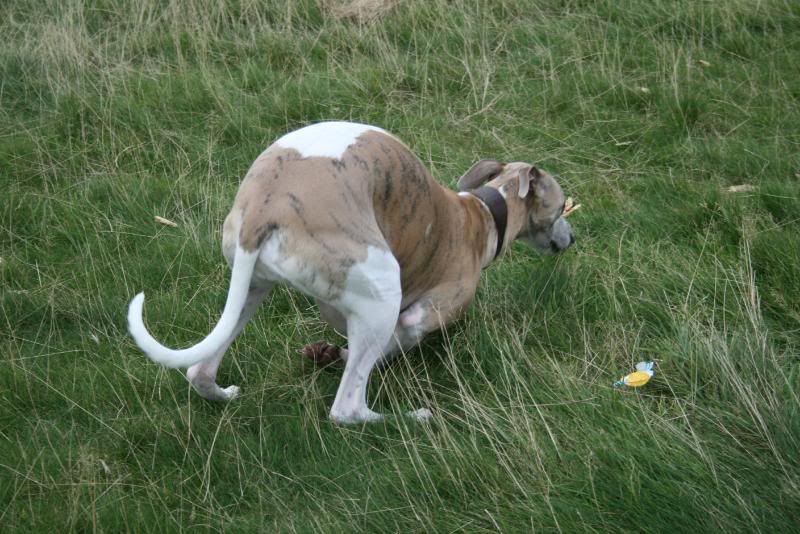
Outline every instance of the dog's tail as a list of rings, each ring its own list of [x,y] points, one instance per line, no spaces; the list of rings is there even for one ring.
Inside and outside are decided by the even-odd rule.
[[[129,331],[137,345],[152,360],[169,368],[189,367],[211,357],[221,348],[228,338],[233,333],[246,301],[253,272],[259,251],[248,252],[237,246],[233,262],[232,272],[227,300],[220,320],[208,336],[199,343],[189,348],[177,350],[165,347],[152,337],[143,323],[143,311],[144,293],[137,294],[129,304],[128,315]]]

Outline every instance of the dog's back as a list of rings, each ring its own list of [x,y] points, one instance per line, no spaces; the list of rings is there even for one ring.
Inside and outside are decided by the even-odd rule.
[[[288,258],[295,258],[313,269],[317,277],[335,289],[344,283],[342,278],[352,264],[365,260],[370,247],[390,251],[400,265],[403,280],[421,279],[419,271],[430,268],[432,254],[444,245],[439,228],[451,228],[445,197],[450,193],[436,183],[419,160],[403,143],[381,129],[353,123],[319,123],[291,133],[272,144],[254,163],[243,181],[226,224],[223,242],[229,262],[236,244],[246,250],[275,248],[276,255],[284,265]],[[287,279],[283,269],[297,270],[298,266],[276,266],[271,274],[278,279]],[[300,284],[300,289],[315,290]],[[324,299],[327,295],[314,295]]]

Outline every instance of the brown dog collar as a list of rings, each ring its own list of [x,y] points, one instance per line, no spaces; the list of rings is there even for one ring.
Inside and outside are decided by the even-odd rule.
[[[495,259],[500,255],[503,246],[507,224],[508,210],[504,197],[496,189],[486,186],[469,191],[486,205],[492,215],[498,235],[496,252],[494,258]]]

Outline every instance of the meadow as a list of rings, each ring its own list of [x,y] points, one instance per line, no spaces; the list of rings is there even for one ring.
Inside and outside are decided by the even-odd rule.
[[[800,526],[800,5],[791,0],[473,0],[340,1],[172,0],[18,0],[0,3],[0,528],[7,532],[181,532],[791,532]],[[342,371],[316,368],[296,353],[307,342],[335,338],[304,295],[277,289],[232,347],[219,373],[220,384],[242,386],[242,397],[228,404],[207,403],[192,391],[179,371],[158,368],[136,349],[126,331],[126,303],[141,290],[147,294],[145,318],[156,338],[173,347],[192,345],[209,332],[223,308],[229,273],[220,253],[221,223],[252,160],[274,139],[300,125],[331,119],[374,123],[400,136],[448,188],[477,158],[530,161],[551,172],[583,207],[571,219],[578,244],[558,258],[540,257],[520,243],[487,270],[468,316],[371,378],[370,403],[390,415],[427,405],[435,414],[428,425],[397,417],[367,426],[336,426],[326,418]],[[611,387],[641,359],[657,362],[654,379],[639,391]],[[157,224],[156,215],[172,220],[178,227]]]

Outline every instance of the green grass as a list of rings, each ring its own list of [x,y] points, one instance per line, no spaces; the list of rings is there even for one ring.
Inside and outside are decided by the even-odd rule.
[[[402,1],[374,20],[336,19],[332,2],[22,0],[0,4],[0,522],[4,531],[180,531],[272,532],[792,531],[800,520],[800,3],[787,1]],[[428,405],[436,414],[429,426],[396,418],[366,427],[336,427],[326,419],[340,372],[311,368],[295,352],[303,343],[330,336],[305,296],[279,289],[230,350],[219,381],[243,386],[243,397],[227,405],[208,403],[192,393],[180,373],[157,368],[137,350],[126,333],[125,305],[137,291],[147,291],[147,321],[159,340],[186,347],[207,335],[223,307],[228,276],[220,251],[220,226],[242,176],[263,147],[285,131],[322,119],[351,119],[380,125],[400,135],[447,186],[478,157],[531,161],[556,174],[584,208],[572,219],[579,245],[557,259],[542,258],[520,245],[487,271],[469,316],[371,380],[370,400],[388,414]],[[657,361],[656,377],[639,392],[615,390],[610,385],[643,358]],[[158,226],[154,214],[176,220],[178,228]],[[753,192],[728,193],[727,186],[753,184]]]

